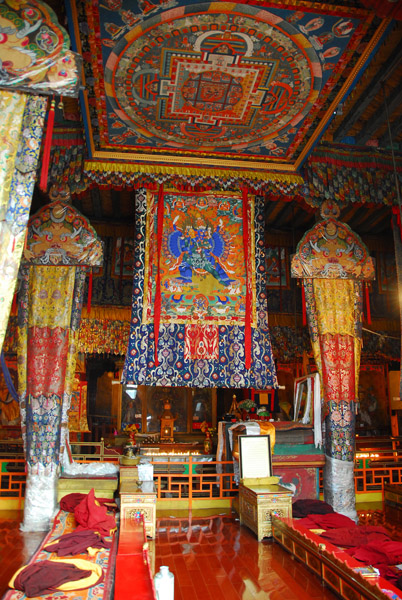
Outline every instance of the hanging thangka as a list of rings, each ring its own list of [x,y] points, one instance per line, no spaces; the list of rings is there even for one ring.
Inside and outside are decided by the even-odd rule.
[[[136,230],[135,265],[130,336],[123,375],[123,382],[151,385],[172,386],[252,388],[261,389],[277,385],[268,326],[266,298],[263,200],[246,193],[212,192],[208,194],[164,193],[161,188],[158,194],[142,190],[136,195]]]

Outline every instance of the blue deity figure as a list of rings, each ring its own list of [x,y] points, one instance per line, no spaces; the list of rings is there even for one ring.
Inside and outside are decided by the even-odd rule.
[[[213,231],[211,226],[207,226],[206,222],[202,218],[197,218],[194,224],[187,222],[183,231],[177,228],[175,222],[173,225],[173,232],[169,234],[168,243],[168,247],[173,256],[180,261],[179,268],[180,276],[176,279],[182,283],[192,283],[193,271],[197,272],[204,271],[211,274],[221,285],[228,286],[236,280],[231,279],[221,263],[221,258],[224,256],[226,248],[226,242],[221,230],[221,224]]]

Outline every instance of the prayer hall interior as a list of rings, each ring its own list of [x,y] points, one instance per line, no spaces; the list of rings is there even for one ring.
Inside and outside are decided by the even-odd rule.
[[[0,9],[0,599],[9,600],[31,598],[91,600],[286,599],[402,599],[402,401],[401,397],[402,173],[402,0],[240,0],[236,3],[189,0],[1,0]]]

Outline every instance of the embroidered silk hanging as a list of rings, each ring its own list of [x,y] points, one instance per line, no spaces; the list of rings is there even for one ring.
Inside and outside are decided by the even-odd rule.
[[[292,260],[292,276],[302,278],[311,340],[316,364],[321,378],[326,422],[324,448],[326,457],[324,472],[324,498],[336,511],[356,518],[354,485],[353,480],[355,423],[355,408],[358,397],[358,382],[362,336],[362,281],[373,279],[375,274],[373,262],[360,238],[345,224],[335,219],[339,216],[339,207],[331,201],[325,201],[321,208],[322,220],[304,235]]]
[[[326,218],[306,233],[299,243],[296,253],[292,260],[292,277],[302,277],[303,282],[310,335],[316,364],[321,377],[324,400],[324,414],[328,414],[328,425],[326,440],[326,455],[342,460],[352,460],[354,451],[354,403],[358,398],[358,377],[360,362],[362,331],[362,281],[374,278],[374,266],[366,248],[358,236],[345,224],[335,219],[339,210],[336,204],[328,201],[324,203],[320,213]]]
[[[35,180],[47,100],[43,98],[30,96],[16,92],[0,91],[0,137],[2,148],[0,159],[0,315],[0,351],[2,346],[10,313],[25,236]]]
[[[68,433],[67,429],[68,415],[73,390],[79,326],[87,266],[99,266],[102,256],[102,247],[94,231],[85,218],[67,203],[57,200],[43,208],[31,218],[28,230],[28,239],[24,263],[21,269],[22,284],[19,292],[18,321],[18,381],[21,404],[21,415],[27,462],[30,469],[54,469],[59,463],[59,456]]]
[[[151,192],[139,191],[136,198],[136,229],[135,268],[130,337],[122,381],[148,385],[171,386],[264,388],[277,385],[267,319],[264,250],[263,203],[260,198],[248,196],[246,204],[247,219],[244,218],[245,194],[224,192],[212,192],[208,194],[163,193],[163,211],[158,210],[158,196]],[[245,342],[247,285],[249,285],[250,305],[251,347],[250,368],[247,368]],[[157,349],[154,334],[156,279],[158,270],[160,274],[160,322]],[[158,237],[158,215],[163,213],[163,225]],[[243,235],[243,227],[247,227],[247,235]],[[155,351],[159,364],[155,365]],[[248,245],[245,253],[245,239]]]

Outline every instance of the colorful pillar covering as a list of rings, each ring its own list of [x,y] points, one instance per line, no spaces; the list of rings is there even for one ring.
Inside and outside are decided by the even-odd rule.
[[[325,421],[325,432],[324,449],[326,457],[326,466],[324,470],[324,497],[337,511],[352,517],[356,516],[353,478],[355,423],[355,411],[358,398],[358,378],[360,362],[362,331],[362,281],[374,279],[375,274],[373,262],[360,238],[345,224],[336,220],[340,210],[334,202],[324,201],[321,210],[323,220],[306,233],[299,243],[292,261],[292,277],[302,278],[304,289],[309,329],[315,360],[322,384]]]
[[[25,238],[25,231],[29,216],[33,188],[35,181],[47,99],[33,96],[39,94],[54,94],[78,97],[82,58],[69,50],[70,41],[66,32],[58,23],[55,13],[44,3],[37,0],[27,0],[23,2],[5,0],[0,3],[1,41],[0,106],[0,135],[2,151],[0,157],[0,351],[2,346],[15,288],[16,279]]]
[[[45,526],[49,516],[49,505],[54,506],[55,499],[54,495],[61,454],[68,439],[68,413],[74,388],[74,380],[79,327],[86,272],[89,267],[101,265],[102,246],[95,232],[84,217],[67,203],[57,200],[43,208],[30,219],[27,244],[20,273],[22,281],[18,301],[18,380],[22,431],[28,469],[24,522],[28,530],[37,530]],[[45,490],[48,506],[43,508],[35,502],[38,486]]]
[[[2,151],[0,155],[0,351],[2,347],[11,308],[24,241],[37,169],[42,132],[47,100],[39,97],[35,97],[17,92],[0,91],[0,136]]]
[[[20,3],[13,0],[4,0],[0,5],[0,16],[2,33],[3,37],[1,47],[2,69],[0,81],[2,88],[13,90],[25,91],[34,94],[54,94],[70,96],[78,96],[82,59],[80,55],[69,50],[70,41],[66,32],[59,24],[56,16],[52,9],[45,3],[38,0],[26,0]]]
[[[277,384],[267,320],[264,250],[264,224],[263,201],[258,197],[247,195],[247,222],[243,218],[244,198],[241,193],[213,192],[196,194],[164,192],[163,197],[163,211],[159,210],[157,194],[142,190],[136,194],[136,226],[135,267],[130,335],[123,375],[123,382],[162,386],[225,387],[265,389]],[[155,346],[155,310],[156,276],[159,271],[160,285],[160,304],[157,348]],[[248,317],[251,329],[251,346],[250,369],[246,365],[245,331]],[[246,312],[247,284],[249,288],[251,310]],[[158,216],[163,213],[163,222],[158,241]],[[244,225],[248,228],[247,235],[243,236]],[[156,352],[159,364],[155,364]]]

